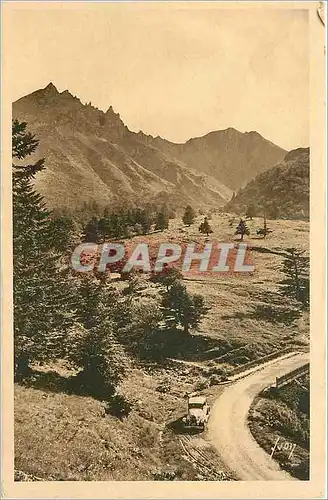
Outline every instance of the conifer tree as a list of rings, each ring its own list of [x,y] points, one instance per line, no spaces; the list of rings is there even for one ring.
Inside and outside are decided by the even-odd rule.
[[[145,209],[141,211],[140,216],[140,221],[139,221],[143,229],[143,233],[147,235],[150,231],[152,224],[152,219],[149,210]]]
[[[83,231],[82,241],[88,243],[92,242],[93,243],[99,243],[101,238],[99,228],[99,223],[96,217],[93,217],[86,225]]]
[[[118,383],[122,378],[126,365],[126,359],[124,351],[115,334],[115,315],[118,301],[117,292],[106,284],[106,280],[102,281],[96,277],[87,275],[80,278],[78,285],[78,292],[79,300],[76,313],[77,325],[71,330],[70,341],[70,348],[67,355],[70,361],[81,370],[76,378],[75,383],[78,387],[100,399],[107,399],[114,395]]]
[[[113,214],[112,214],[110,219],[111,221],[111,228],[110,233],[111,237],[115,238],[119,238],[122,237],[123,231],[123,222],[122,218],[119,214],[115,213]]]
[[[14,335],[15,361],[15,373],[18,378],[28,374],[30,361],[49,359],[57,356],[62,350],[64,346],[63,340],[66,329],[71,325],[72,315],[69,310],[69,305],[71,301],[71,292],[67,278],[67,270],[60,268],[60,256],[56,251],[53,244],[55,237],[51,223],[50,213],[46,208],[42,197],[35,191],[32,182],[36,174],[44,169],[44,158],[33,164],[13,164],[13,251]],[[38,143],[34,135],[26,131],[27,124],[14,120],[12,126],[12,152],[13,160],[22,160],[35,151]]]
[[[184,224],[190,226],[195,220],[195,213],[193,209],[189,204],[186,208],[182,218]]]
[[[162,304],[164,317],[166,321],[167,326],[177,328],[182,326],[184,333],[188,334],[191,328],[196,328],[204,315],[208,312],[208,308],[206,305],[203,297],[199,295],[191,295],[188,293],[185,285],[179,281],[175,281],[163,295],[163,300]]]
[[[263,236],[263,240],[268,234],[272,233],[272,230],[268,228],[267,224],[266,215],[264,215],[263,222],[263,228],[258,229],[257,232],[258,235]]]
[[[114,326],[110,321],[100,324],[98,323],[90,329],[85,328],[77,323],[71,333],[70,342],[69,359],[75,366],[81,370],[76,377],[74,382],[78,389],[86,392],[100,399],[106,400],[115,394],[117,384],[119,383],[123,376],[126,363],[126,358],[122,347],[117,341],[114,332]]]
[[[208,219],[209,218],[205,217],[203,222],[200,224],[199,229],[200,232],[207,235],[207,236],[211,233],[213,233],[213,231],[208,221]]]
[[[282,291],[283,295],[294,299],[301,303],[305,309],[309,306],[310,293],[309,286],[309,256],[304,255],[304,251],[299,250],[295,248],[288,248],[286,251],[286,256],[281,267],[286,277],[279,283],[282,285]]]
[[[242,219],[240,219],[240,221],[236,229],[235,235],[240,235],[240,241],[244,241],[243,240],[245,234],[249,236],[250,232],[244,220]]]
[[[79,239],[77,226],[73,219],[67,215],[59,215],[51,218],[50,223],[50,234],[54,237],[52,242],[54,249],[60,252],[65,252],[69,250],[72,250],[75,245]]]
[[[157,272],[152,273],[150,279],[153,283],[157,283],[165,287],[166,287],[167,292],[171,286],[177,282],[178,282],[183,278],[183,274],[182,273],[178,268],[174,267],[166,266],[167,267],[163,267],[163,270],[159,273],[155,273]]]
[[[97,230],[99,235],[99,238],[103,241],[111,237],[111,222],[110,215],[106,213],[105,215],[105,212],[103,217],[99,219],[98,224]]]
[[[169,222],[168,216],[166,215],[164,211],[163,211],[156,213],[155,224],[155,230],[158,230],[163,231],[163,230],[168,228]]]

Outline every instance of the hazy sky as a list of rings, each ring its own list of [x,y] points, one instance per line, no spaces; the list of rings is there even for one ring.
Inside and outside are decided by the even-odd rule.
[[[77,10],[68,5],[53,4],[51,9],[31,10],[27,9],[7,12],[10,29],[7,33],[7,41],[11,47],[8,64],[11,72],[13,100],[47,85],[51,80],[60,91],[68,89],[84,102],[90,101],[104,111],[111,105],[130,129],[160,136],[176,142],[183,142],[191,137],[200,136],[211,131],[233,127],[241,131],[256,130],[269,140],[287,149],[309,145],[309,101],[308,24],[307,12],[303,10],[231,9],[178,7],[171,4],[141,4],[86,4]]]

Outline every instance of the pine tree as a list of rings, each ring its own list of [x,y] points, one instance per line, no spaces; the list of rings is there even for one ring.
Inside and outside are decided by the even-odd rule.
[[[79,280],[77,289],[79,298],[76,314],[77,323],[71,331],[70,339],[70,348],[67,354],[68,359],[81,370],[75,380],[75,386],[101,399],[107,399],[114,394],[118,383],[123,377],[126,366],[126,359],[124,351],[116,337],[114,322],[118,299],[117,293],[110,285],[94,276],[82,276]]]
[[[183,276],[182,272],[178,269],[174,267],[172,267],[166,266],[165,268],[164,266],[162,272],[158,273],[152,273],[150,279],[153,283],[157,283],[165,287],[167,291],[168,291],[171,286],[177,282],[179,282],[183,277]]]
[[[295,248],[288,248],[286,251],[286,256],[281,267],[286,277],[280,283],[282,286],[282,291],[283,295],[294,299],[301,303],[305,309],[309,306],[310,295],[309,274],[309,257],[305,256],[303,251],[301,251]]]
[[[141,211],[140,217],[140,221],[139,221],[143,229],[143,233],[147,235],[150,231],[152,224],[152,219],[149,210],[145,209]]]
[[[108,213],[104,213],[103,217],[99,219],[98,224],[97,230],[96,233],[98,230],[99,237],[102,241],[106,241],[111,235],[111,221],[110,216]]]
[[[272,233],[272,230],[268,228],[267,223],[266,217],[264,214],[263,223],[263,228],[261,228],[256,231],[258,235],[263,236],[263,240],[268,234]]]
[[[123,348],[117,341],[114,331],[114,325],[108,321],[100,325],[98,324],[88,330],[81,325],[75,325],[70,337],[70,344],[69,359],[75,366],[81,370],[76,377],[74,381],[75,387],[92,395],[97,398],[105,400],[108,399],[115,394],[117,385],[122,379],[126,365],[126,359]]]
[[[245,234],[249,236],[250,232],[244,220],[242,219],[240,219],[240,221],[236,229],[235,235],[239,235],[241,236],[240,241],[244,241],[243,240]]]
[[[207,236],[211,233],[213,233],[213,231],[208,221],[208,219],[209,218],[205,217],[203,222],[200,224],[199,229],[200,232],[207,235]]]
[[[95,243],[99,243],[101,238],[100,232],[99,229],[99,223],[96,217],[93,217],[86,225],[83,231],[82,240],[83,242],[90,243],[90,242]]]
[[[50,234],[53,235],[53,240],[52,242],[54,249],[60,252],[65,252],[72,249],[77,244],[78,238],[78,231],[77,226],[73,219],[66,215],[60,215],[51,217],[50,224]]]
[[[184,214],[182,218],[184,224],[190,226],[195,220],[196,215],[193,209],[190,205],[188,205],[185,210]]]
[[[111,223],[110,236],[114,238],[121,238],[123,234],[123,220],[122,216],[116,213],[115,213],[113,214],[112,214],[110,219]]]
[[[133,226],[135,223],[135,215],[133,211],[129,209],[126,214],[126,221],[128,226]]]
[[[15,373],[17,377],[26,375],[29,371],[29,362],[37,360],[42,360],[56,357],[62,351],[64,344],[65,331],[71,325],[72,315],[69,310],[69,305],[71,301],[71,291],[67,277],[67,270],[60,268],[60,256],[56,251],[53,244],[55,238],[51,221],[51,214],[46,208],[43,199],[35,190],[32,184],[35,175],[44,169],[44,159],[40,159],[36,163],[29,165],[13,165],[13,245],[14,261],[13,265],[14,277],[14,336],[15,358]],[[38,143],[34,135],[26,131],[27,124],[13,120],[12,137],[13,159],[23,160],[35,151]]]
[[[162,211],[157,213],[156,212],[155,225],[155,230],[163,231],[163,230],[168,228],[169,224],[169,220],[167,215]]]
[[[185,285],[178,281],[175,281],[163,295],[162,308],[163,306],[163,312],[167,325],[174,328],[183,327],[184,333],[188,334],[191,328],[196,328],[200,322],[202,318],[209,310],[205,303],[204,298],[199,295],[189,295]]]

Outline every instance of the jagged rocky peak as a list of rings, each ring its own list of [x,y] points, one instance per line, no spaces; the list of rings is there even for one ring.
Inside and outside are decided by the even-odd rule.
[[[63,92],[59,92],[55,85],[51,81],[46,87],[39,89],[28,95],[20,99],[18,102],[29,102],[29,103],[41,106],[48,105],[63,105],[67,106],[69,102],[74,103],[82,103],[79,99],[71,94],[68,90],[64,90]]]
[[[51,82],[45,87],[35,91],[29,95],[24,97],[24,98],[35,97],[44,99],[45,98],[49,98],[58,97],[60,94],[58,90],[55,85]]]
[[[46,93],[55,94],[59,94],[59,93],[55,85],[51,82],[43,89],[45,92]]]
[[[64,91],[59,94],[64,97],[68,97],[79,100],[76,96],[74,96],[67,90]]]
[[[112,106],[110,105],[106,112],[103,114],[103,118],[100,121],[102,126],[104,125],[109,129],[110,129],[112,135],[116,137],[122,137],[128,130],[128,129],[123,122],[121,118],[119,113],[117,113],[114,111]]]
[[[119,118],[120,118],[120,114],[119,113],[115,113],[115,111],[114,111],[112,106],[110,105],[105,114],[108,116],[113,116]]]
[[[42,89],[40,89],[35,92],[31,94],[31,96],[36,95],[43,98],[55,99],[60,100],[64,99],[67,101],[68,99],[77,102],[81,103],[80,99],[72,94],[67,89],[61,92],[59,92],[55,85],[51,82],[48,85]]]

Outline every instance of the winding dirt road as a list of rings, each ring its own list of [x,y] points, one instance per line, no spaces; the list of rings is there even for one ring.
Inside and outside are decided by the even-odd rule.
[[[280,469],[279,465],[258,445],[252,436],[247,424],[248,411],[256,395],[265,388],[275,383],[275,379],[305,364],[309,359],[308,353],[300,353],[291,357],[274,361],[259,370],[232,384],[228,385],[212,407],[211,414],[208,425],[208,437],[219,453],[223,461],[236,475],[239,479],[248,481],[259,480],[283,480],[293,480],[292,476]]]

